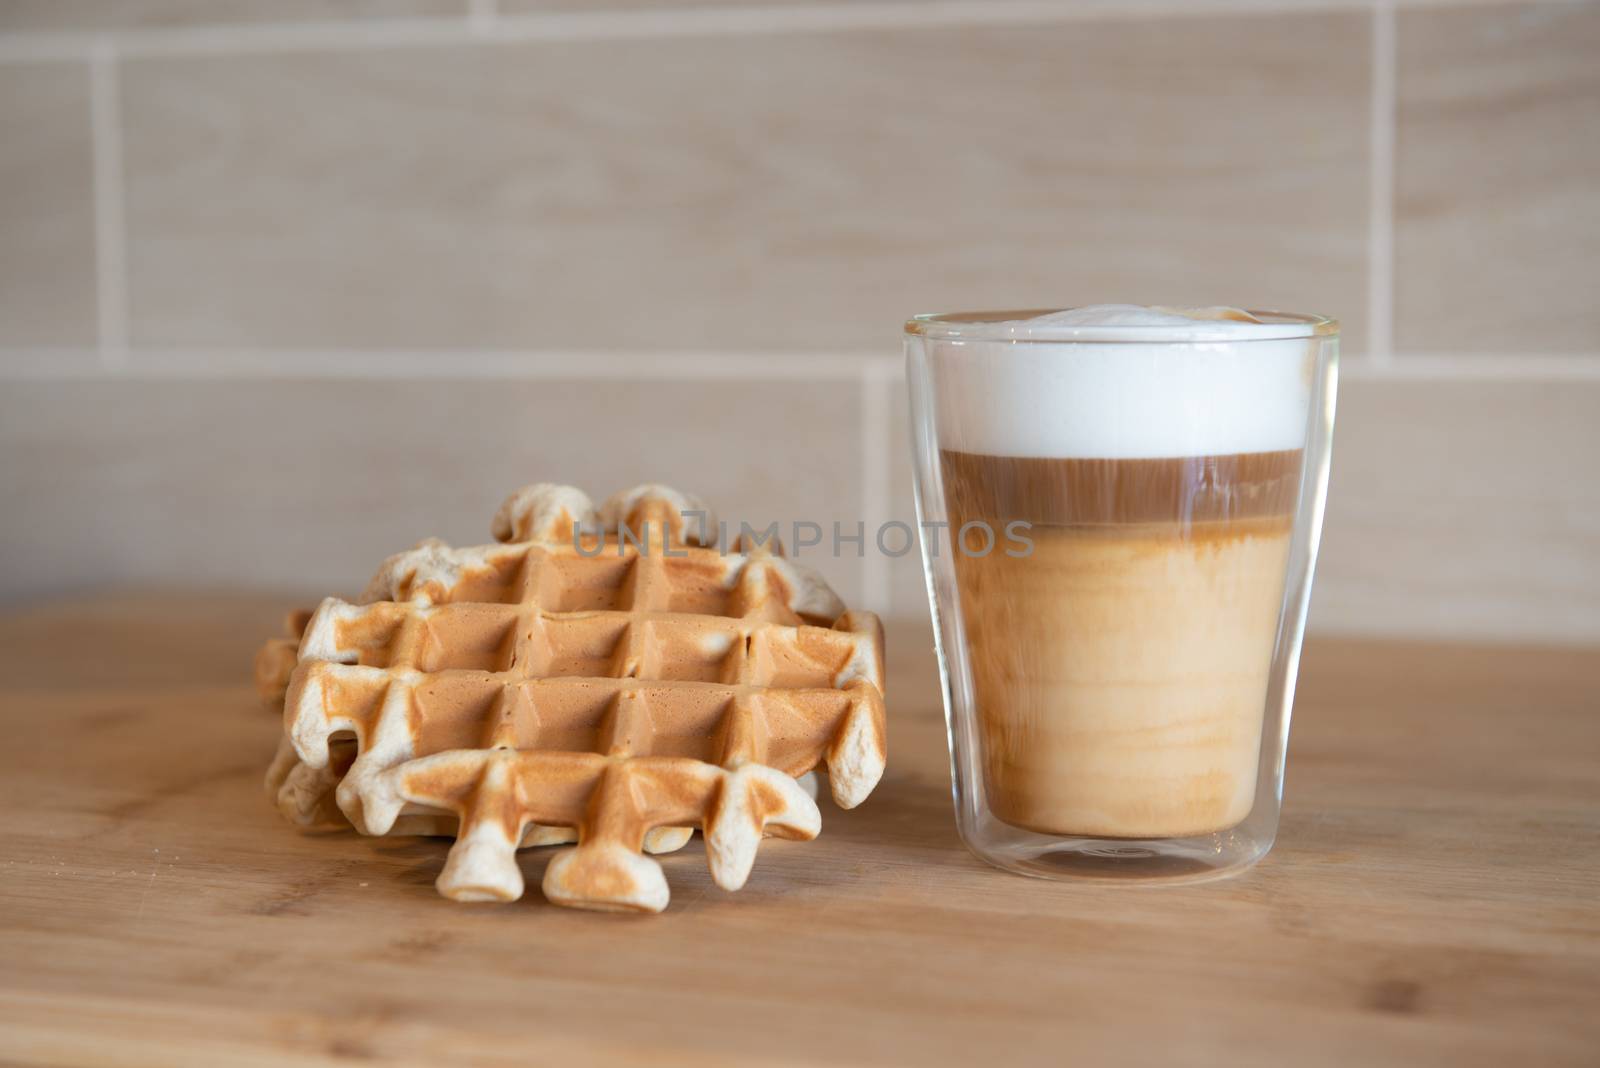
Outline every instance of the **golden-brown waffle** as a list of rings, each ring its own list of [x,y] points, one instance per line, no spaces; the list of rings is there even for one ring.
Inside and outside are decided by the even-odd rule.
[[[257,652],[254,661],[254,678],[257,691],[265,704],[277,711],[281,711],[282,701],[298,657],[298,649],[304,630],[309,623],[313,613],[305,609],[288,612],[284,620],[284,636],[265,641]]]
[[[335,790],[357,755],[353,738],[335,738],[330,744],[330,762],[322,768],[312,768],[301,762],[288,737],[283,735],[265,778],[266,793],[287,820],[307,829],[350,827],[350,823],[335,803]],[[296,609],[285,616],[285,637],[268,639],[257,652],[254,665],[256,686],[264,705],[282,720],[286,688],[298,659],[298,647],[305,628],[314,612]],[[455,816],[428,811],[415,804],[403,809],[391,830],[391,834],[454,837],[458,828]],[[566,844],[576,841],[576,832],[572,828],[528,826],[520,847]],[[688,839],[665,830],[647,836],[646,849],[653,852],[665,852],[680,848]]]
[[[325,600],[307,625],[286,697],[285,730],[293,751],[275,763],[279,805],[308,819],[323,811],[331,787],[344,814],[365,834],[389,833],[402,812],[424,812],[459,820],[456,843],[437,885],[457,899],[514,899],[523,889],[513,850],[531,833],[536,841],[577,832],[578,846],[553,859],[543,881],[547,898],[578,907],[658,911],[669,897],[659,866],[640,850],[674,848],[703,827],[713,877],[728,890],[744,884],[762,833],[809,839],[821,825],[814,802],[793,778],[826,763],[835,802],[848,809],[863,800],[882,775],[885,758],[882,629],[871,613],[847,612],[821,580],[766,546],[727,554],[699,543],[715,521],[689,522],[699,503],[663,487],[645,486],[613,498],[600,513],[572,487],[538,485],[512,495],[494,522],[501,545],[455,550],[433,541],[388,560],[358,604]]]

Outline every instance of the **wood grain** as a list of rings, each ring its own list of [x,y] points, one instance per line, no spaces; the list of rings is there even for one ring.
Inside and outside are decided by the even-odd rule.
[[[1320,642],[1307,651],[1279,847],[1261,866],[1229,882],[1173,890],[1028,881],[987,868],[960,847],[951,820],[942,732],[924,629],[891,634],[891,774],[861,810],[827,810],[817,843],[766,843],[748,887],[736,896],[715,890],[694,847],[666,860],[673,904],[658,918],[605,916],[551,908],[534,894],[513,906],[460,906],[434,894],[444,843],[295,833],[266,804],[258,783],[278,725],[249,694],[249,652],[284,606],[265,599],[215,598],[105,600],[43,607],[0,619],[0,709],[9,741],[0,753],[0,797],[20,819],[0,862],[0,1060],[26,1064],[411,1063],[1082,1063],[1593,1064],[1600,992],[1600,817],[1596,650]],[[529,852],[523,860],[533,887],[548,853]]]

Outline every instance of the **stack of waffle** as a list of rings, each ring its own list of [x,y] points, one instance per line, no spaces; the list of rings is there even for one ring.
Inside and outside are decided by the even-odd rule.
[[[645,486],[614,496],[599,510],[576,488],[539,483],[511,496],[493,520],[498,545],[453,549],[433,539],[386,561],[357,604],[329,597],[313,613],[289,618],[289,637],[270,641],[257,657],[257,682],[265,697],[282,704],[286,732],[266,782],[284,816],[304,826],[343,818],[364,834],[450,834],[456,839],[436,886],[456,900],[514,900],[524,891],[515,851],[521,846],[577,842],[550,861],[542,890],[554,903],[590,909],[660,911],[670,895],[659,865],[643,853],[676,850],[701,828],[713,879],[729,891],[744,885],[762,835],[809,839],[821,828],[816,803],[797,778],[824,764],[835,802],[846,809],[861,802],[881,778],[886,758],[882,627],[872,613],[848,611],[819,577],[784,557],[774,543],[713,547],[705,533],[717,525],[699,502],[661,486]]]

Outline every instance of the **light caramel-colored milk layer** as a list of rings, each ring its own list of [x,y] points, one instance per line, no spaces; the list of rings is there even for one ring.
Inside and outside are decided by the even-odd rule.
[[[1045,833],[1126,838],[1187,836],[1219,831],[1240,823],[1252,809],[1270,666],[1281,605],[1300,467],[1299,451],[1151,460],[1050,460],[980,456],[946,451],[941,458],[953,526],[981,519],[1000,531],[1013,519],[1031,522],[1032,553],[1018,559],[997,548],[982,558],[957,552],[955,562],[972,672],[986,795],[994,815],[1009,823]]]
[[[957,564],[971,657],[988,801],[996,817],[1018,826],[1054,834],[1140,838],[1194,835],[1218,831],[1240,823],[1252,808],[1265,700],[1290,538],[1288,519],[1277,522],[1256,521],[1222,536],[1182,539],[1169,530],[1145,534],[1035,528],[1031,557],[959,558]]]

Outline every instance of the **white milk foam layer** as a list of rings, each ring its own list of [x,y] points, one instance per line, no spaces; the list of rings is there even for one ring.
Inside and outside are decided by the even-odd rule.
[[[1103,305],[1058,312],[1017,323],[1020,328],[1070,328],[1072,340],[926,340],[938,398],[938,441],[942,448],[995,456],[1059,458],[1158,458],[1277,451],[1303,447],[1315,353],[1310,324],[1245,322],[1195,318],[1178,313],[1129,305]]]

